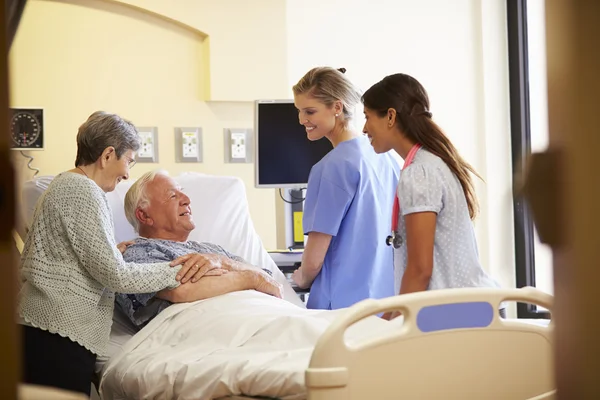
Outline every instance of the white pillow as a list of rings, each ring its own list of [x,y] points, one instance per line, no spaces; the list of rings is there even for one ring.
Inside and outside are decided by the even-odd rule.
[[[43,192],[47,189],[54,176],[41,176],[25,182],[24,183],[21,189],[21,215],[26,229],[29,229],[30,225],[31,225],[36,205]],[[24,232],[20,232],[24,240],[25,237]]]

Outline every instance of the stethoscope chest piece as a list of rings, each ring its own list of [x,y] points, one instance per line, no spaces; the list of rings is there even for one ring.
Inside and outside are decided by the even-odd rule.
[[[403,241],[402,236],[395,232],[391,233],[393,234],[387,236],[386,241],[387,246],[392,246],[397,249],[401,247],[403,243]]]

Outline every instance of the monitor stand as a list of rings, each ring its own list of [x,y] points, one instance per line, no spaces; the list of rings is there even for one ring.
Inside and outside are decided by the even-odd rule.
[[[279,242],[278,247],[290,250],[302,250],[304,247],[304,233],[302,227],[302,223],[304,199],[306,191],[298,189],[290,189],[286,188],[281,190],[282,197],[286,200],[281,202],[283,206],[279,214],[282,218],[283,222],[280,226],[285,234],[278,240],[284,240],[284,242]]]
[[[293,202],[290,206],[291,210],[292,232],[293,244],[289,247],[295,250],[304,248],[304,232],[302,226],[303,209],[304,201],[299,200],[304,198],[305,192],[304,190],[290,189],[288,194],[290,195],[289,200]]]

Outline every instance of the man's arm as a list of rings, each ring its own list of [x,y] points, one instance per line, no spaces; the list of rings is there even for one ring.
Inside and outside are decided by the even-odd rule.
[[[182,285],[175,289],[171,290],[167,289],[160,291],[157,295],[158,298],[175,303],[188,302],[206,299],[232,292],[246,290],[255,290],[281,298],[282,296],[282,288],[278,283],[263,273],[253,270],[233,270],[227,274],[219,276],[206,276],[196,282]]]
[[[265,268],[261,268],[248,263],[239,257],[233,258],[225,256],[220,256],[224,258],[223,259],[222,263],[225,269],[232,271],[251,271],[269,274],[267,275],[272,276],[272,271]]]
[[[159,292],[133,295],[123,294],[116,294],[117,303],[135,325],[141,327],[172,303],[188,302],[206,299],[216,296],[236,291],[253,289],[277,297],[282,297],[282,287],[266,273],[255,267],[250,266],[240,261],[231,260],[231,264],[227,261],[225,256],[219,256],[215,254],[202,254],[202,258],[208,258],[204,263],[215,264],[207,267],[223,268],[231,272],[221,276],[205,276],[197,281],[191,280],[180,285],[176,290],[164,289]],[[124,256],[125,260],[136,261],[169,261],[177,255],[151,241],[144,241],[127,247]]]
[[[246,260],[230,252],[221,246],[216,244],[208,243],[196,243],[198,247],[198,252],[210,255],[221,264],[222,268],[232,271],[251,270],[264,272],[271,276],[273,272],[268,269],[258,267],[248,263]]]
[[[204,243],[194,242],[196,245],[196,251],[202,254],[206,261],[216,267],[231,271],[242,271],[247,270],[265,274],[272,276],[273,272],[268,269],[258,267],[248,263],[243,258],[231,253],[219,245],[203,242]]]

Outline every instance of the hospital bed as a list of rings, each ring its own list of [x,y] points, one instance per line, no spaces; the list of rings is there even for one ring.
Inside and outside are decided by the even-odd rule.
[[[244,185],[238,178],[186,173],[175,178],[190,197],[196,228],[189,239],[216,243],[256,265],[270,269],[284,288],[284,301],[252,291],[238,292],[198,302],[173,305],[164,311],[138,333],[116,309],[110,340],[109,357],[98,359],[97,368],[101,393],[104,399],[153,398],[252,398],[258,396],[287,399],[442,399],[461,398],[510,399],[551,398],[554,387],[552,349],[552,321],[500,320],[497,310],[502,301],[520,301],[538,304],[552,310],[552,297],[531,288],[515,290],[459,289],[420,293],[379,300],[367,300],[345,310],[329,311],[307,310],[263,247],[250,218]],[[117,243],[136,236],[124,217],[123,198],[132,182],[124,181],[108,197],[114,216]],[[23,197],[38,196],[50,180],[45,176],[24,185]],[[372,315],[391,309],[400,309],[404,316],[388,323]]]

